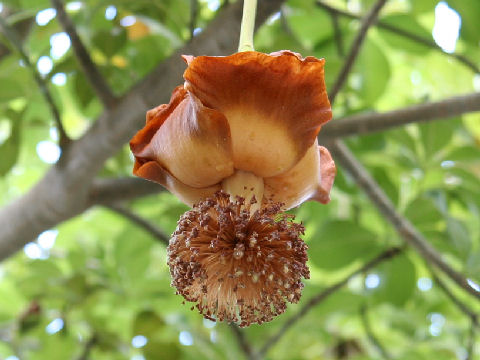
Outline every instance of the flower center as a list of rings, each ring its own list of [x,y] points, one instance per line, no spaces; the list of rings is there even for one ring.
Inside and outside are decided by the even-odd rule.
[[[210,198],[196,205],[182,216],[168,246],[168,262],[172,278],[172,284],[185,299],[197,303],[196,307],[207,318],[220,321],[237,322],[242,326],[269,321],[275,316],[285,311],[287,302],[298,303],[303,286],[301,278],[309,278],[309,271],[306,265],[307,257],[306,251],[307,247],[300,237],[304,230],[304,225],[293,223],[293,216],[281,212],[281,205],[277,203],[267,202],[257,211],[251,212],[253,200],[247,204],[241,196],[232,201],[230,194],[220,191]]]

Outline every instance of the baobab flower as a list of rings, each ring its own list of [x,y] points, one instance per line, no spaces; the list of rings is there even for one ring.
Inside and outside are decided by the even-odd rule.
[[[161,105],[147,112],[147,123],[129,143],[135,157],[134,174],[161,184],[193,208],[182,216],[168,248],[169,263],[174,285],[186,300],[197,302],[197,307],[204,316],[221,320],[240,322],[241,326],[268,321],[285,310],[286,302],[298,302],[302,288],[301,277],[308,278],[306,246],[300,238],[304,226],[294,223],[292,217],[281,212],[311,199],[327,204],[335,175],[335,166],[327,149],[318,145],[316,137],[322,125],[332,117],[324,81],[324,60],[285,51],[270,54],[248,51],[224,57],[183,56],[188,65],[184,75],[185,83],[174,90],[169,104]]]

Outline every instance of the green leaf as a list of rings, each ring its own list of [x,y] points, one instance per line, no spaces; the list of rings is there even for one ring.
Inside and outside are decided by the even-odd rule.
[[[76,73],[73,79],[74,91],[81,107],[85,107],[94,99],[95,95],[90,85],[85,77],[80,73]]]
[[[415,225],[421,229],[430,229],[435,226],[438,222],[443,220],[443,216],[434,203],[431,199],[425,196],[420,196],[410,203],[407,208],[405,212],[405,216]]]
[[[456,248],[463,259],[466,259],[470,253],[472,245],[471,238],[468,229],[463,222],[453,217],[447,217],[447,231],[449,238],[452,242],[455,248]]]
[[[11,128],[10,136],[0,145],[0,158],[2,159],[0,162],[0,176],[6,175],[16,163],[18,159],[20,150],[20,142],[21,122],[21,118],[16,114],[12,112],[9,112],[10,116]]]
[[[460,37],[474,45],[478,47],[479,36],[480,32],[480,23],[478,20],[478,16],[480,13],[480,2],[477,0],[449,0],[448,5],[461,15],[461,20]]]
[[[150,339],[165,326],[165,322],[160,317],[157,313],[152,310],[145,310],[138,313],[134,321],[132,331],[132,336],[142,335]]]
[[[309,255],[311,262],[320,268],[331,270],[338,269],[348,265],[359,259],[365,259],[369,258],[376,253],[379,247],[376,241],[376,234],[352,222],[343,220],[332,220],[327,222],[312,236],[312,240],[309,243]]]
[[[427,161],[434,155],[438,152],[446,147],[450,142],[455,131],[460,121],[459,119],[450,119],[442,121],[434,122],[430,122],[419,124],[420,132],[422,143]]]
[[[392,259],[378,267],[378,274],[380,278],[380,285],[372,291],[374,295],[375,300],[382,302],[388,302],[398,306],[403,306],[407,300],[411,297],[414,292],[416,283],[416,271],[413,263],[404,253]]]
[[[417,22],[415,18],[408,14],[394,14],[382,18],[381,22],[395,27],[401,30],[403,30],[428,41],[433,41],[431,33],[424,28]],[[407,51],[419,55],[427,53],[430,49],[428,46],[422,45],[401,35],[379,27],[379,31],[381,35],[389,45],[397,49]]]
[[[381,49],[373,40],[367,39],[364,44],[356,62],[355,69],[356,73],[360,75],[358,90],[358,92],[365,104],[374,104],[377,99],[383,94],[385,90],[391,75],[390,65],[387,58]]]
[[[165,360],[176,360],[180,358],[181,351],[179,346],[177,343],[169,342],[153,341],[149,341],[143,349],[143,353],[146,359],[147,360],[156,360],[160,359]]]
[[[19,97],[23,97],[25,94],[22,84],[20,82],[10,78],[4,77],[0,77],[0,102],[5,102]]]
[[[108,57],[111,57],[117,53],[126,43],[127,37],[126,30],[121,27],[115,27],[109,31],[105,30],[100,31],[96,33],[92,40],[93,44],[100,50]]]

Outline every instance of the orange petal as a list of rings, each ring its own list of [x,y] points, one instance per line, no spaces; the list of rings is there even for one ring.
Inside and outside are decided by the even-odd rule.
[[[284,203],[285,210],[292,208],[310,199],[316,200],[322,203],[328,203],[330,199],[329,194],[336,172],[335,166],[329,152],[315,142],[307,151],[305,155],[292,169],[281,175],[264,179],[265,186],[264,199]]]
[[[157,161],[161,168],[165,169],[177,179],[186,185],[197,188],[204,188],[218,183],[224,178],[234,173],[231,139],[229,126],[225,117],[218,111],[204,107],[194,95],[187,92],[181,87],[177,87],[172,95],[170,103],[151,110],[147,113],[147,124],[130,142],[131,149],[136,158],[142,163],[151,160]]]
[[[221,188],[219,184],[203,188],[194,188],[186,185],[179,181],[165,170],[155,161],[149,161],[142,164],[136,159],[133,171],[135,175],[151,181],[157,182],[162,185],[168,190],[175,195],[184,203],[191,206],[208,197],[212,197],[215,192],[220,190]]]
[[[304,155],[309,147],[313,144],[322,124],[331,119],[331,110],[324,82],[324,60],[311,57],[303,59],[300,55],[287,51],[282,51],[271,55],[255,52],[243,52],[225,57],[183,57],[189,65],[184,74],[186,89],[195,94],[205,106],[218,110],[225,115],[229,123],[232,136],[233,154],[235,168],[252,172],[259,177],[269,177],[279,175],[293,167]]]

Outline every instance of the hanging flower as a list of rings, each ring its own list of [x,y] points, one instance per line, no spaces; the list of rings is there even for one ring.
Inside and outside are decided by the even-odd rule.
[[[188,66],[184,74],[185,83],[174,90],[169,104],[163,104],[149,111],[145,127],[136,134],[129,144],[135,157],[134,174],[161,184],[193,209],[182,215],[168,249],[169,263],[174,285],[186,300],[197,302],[197,307],[204,316],[230,321],[239,321],[242,326],[267,321],[285,310],[286,301],[295,302],[299,300],[302,286],[301,277],[308,278],[306,246],[300,238],[304,227],[293,222],[291,216],[280,213],[310,199],[328,203],[336,169],[328,150],[317,144],[317,135],[322,125],[331,119],[331,110],[324,83],[324,60],[285,51],[268,54],[251,51],[225,57],[183,56]]]

